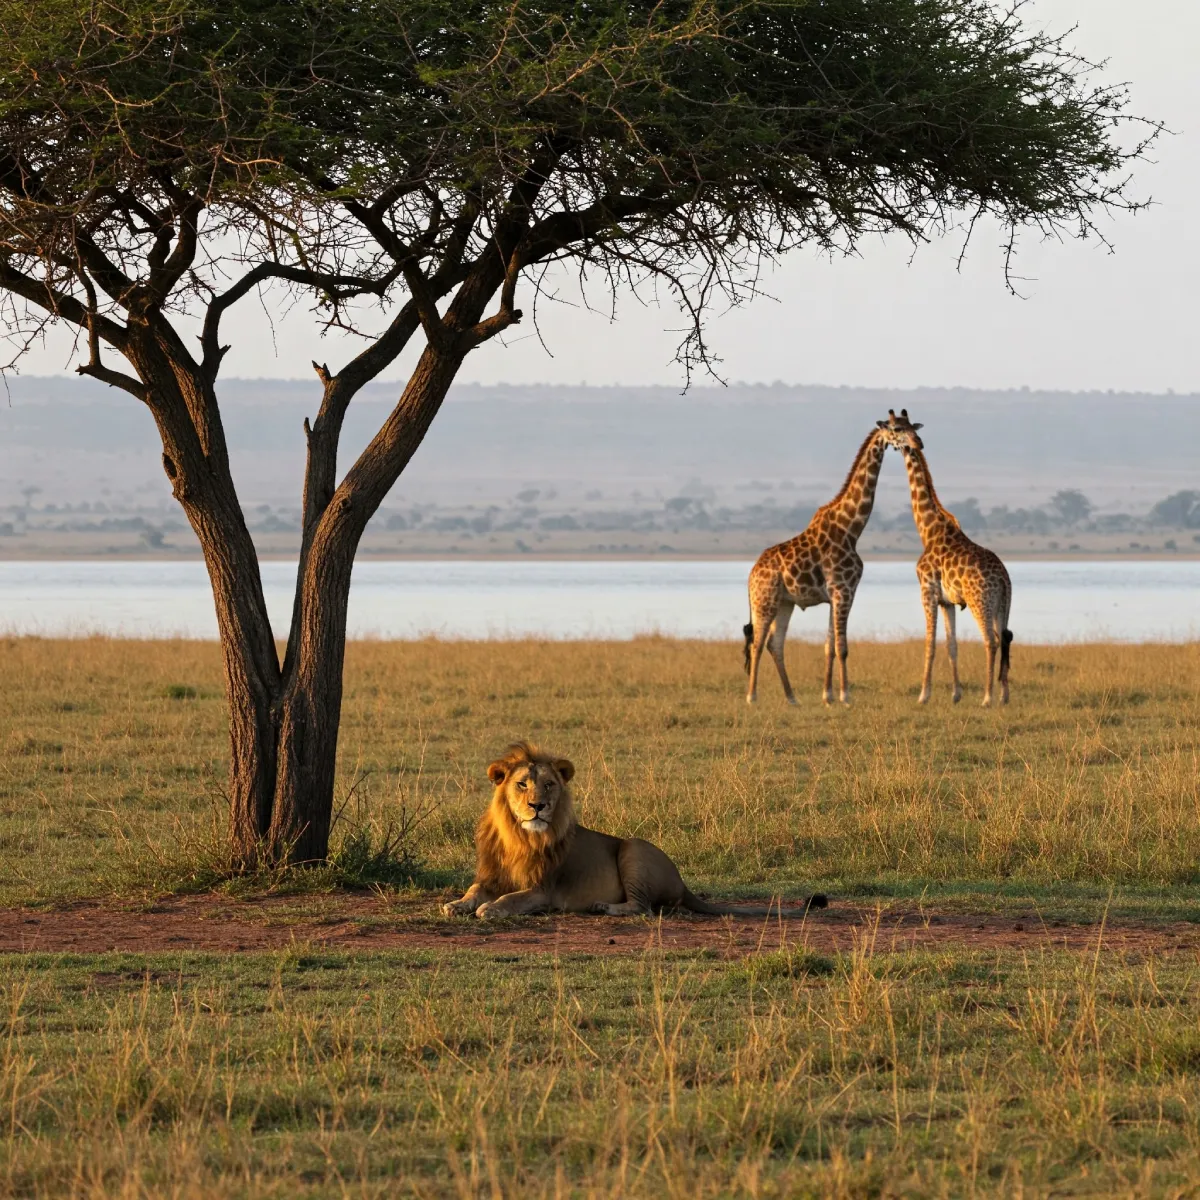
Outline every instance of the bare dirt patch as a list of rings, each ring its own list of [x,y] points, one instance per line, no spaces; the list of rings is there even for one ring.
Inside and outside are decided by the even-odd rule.
[[[1157,924],[1111,921],[1104,926],[938,912],[899,905],[836,903],[829,909],[805,914],[795,906],[767,919],[670,916],[652,919],[556,916],[499,922],[442,918],[435,900],[341,895],[237,900],[214,895],[165,899],[139,908],[100,902],[81,902],[50,910],[0,909],[0,952],[100,953],[235,952],[271,951],[299,945],[368,952],[395,949],[469,950],[511,954],[544,953],[632,954],[654,946],[665,950],[709,950],[729,959],[788,946],[820,952],[845,951],[869,942],[877,953],[921,949],[1081,949],[1101,943],[1105,951],[1155,953],[1200,949],[1200,927],[1184,922]]]

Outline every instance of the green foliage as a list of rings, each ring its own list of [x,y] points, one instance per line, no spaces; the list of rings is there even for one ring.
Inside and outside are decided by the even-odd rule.
[[[301,179],[336,170],[362,188],[371,169],[416,171],[442,184],[466,186],[511,173],[513,163],[545,137],[565,139],[577,164],[628,185],[723,183],[746,192],[790,183],[802,190],[823,171],[826,185],[880,169],[923,189],[1003,201],[1030,214],[1055,201],[1048,167],[1104,173],[1119,161],[1102,121],[1120,107],[1119,93],[1082,89],[1076,61],[980,0],[793,0],[781,3],[450,3],[445,0],[201,3],[136,0],[115,11],[78,0],[42,0],[0,8],[5,39],[0,84],[5,133],[13,140],[25,129],[54,137],[52,157],[113,171],[108,183],[184,163],[223,184],[243,171],[282,167]]]
[[[433,211],[499,214],[516,184],[540,163],[548,172],[525,261],[603,245],[635,257],[645,243],[724,261],[747,249],[770,254],[796,241],[852,239],[869,228],[923,230],[950,210],[991,211],[1007,222],[1083,221],[1095,204],[1124,203],[1123,154],[1111,127],[1125,106],[1122,89],[1088,87],[1084,65],[1054,39],[1025,30],[1015,15],[982,0],[673,0],[662,3],[459,0],[239,0],[130,0],[118,9],[81,0],[3,1],[0,5],[0,159],[9,218],[18,229],[40,220],[60,226],[59,251],[66,254],[65,211],[87,221],[89,234],[110,255],[129,251],[133,201],[156,210],[177,191],[196,197],[222,219],[266,237],[271,212],[327,211],[319,229],[287,223],[300,260],[322,247],[351,251],[359,235],[335,231],[345,199],[377,200],[403,233],[426,226]]]

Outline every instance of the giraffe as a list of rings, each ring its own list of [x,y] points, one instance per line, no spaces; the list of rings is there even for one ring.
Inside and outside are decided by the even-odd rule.
[[[864,567],[855,547],[871,513],[883,455],[889,445],[899,449],[917,436],[880,421],[860,446],[842,488],[834,499],[816,511],[806,529],[794,538],[763,551],[749,575],[750,623],[744,626],[746,670],[749,676],[747,703],[756,703],[758,670],[764,645],[774,658],[788,704],[797,702],[785,669],[784,642],[794,607],[806,608],[828,603],[830,612],[825,661],[824,703],[833,703],[833,665],[835,653],[840,665],[840,701],[850,703],[846,664],[848,616]]]
[[[1000,703],[1008,704],[1011,632],[1008,627],[1012,591],[1010,577],[998,555],[974,542],[963,532],[956,518],[940,505],[917,431],[922,425],[910,423],[906,409],[898,417],[889,411],[889,426],[911,436],[902,451],[906,463],[914,517],[924,550],[916,566],[926,618],[926,652],[919,703],[925,704],[930,698],[937,626],[937,611],[940,605],[946,626],[947,648],[953,679],[952,701],[957,704],[963,696],[958,674],[955,606],[970,609],[980,629],[987,653],[987,676],[982,706],[991,706],[996,659],[999,652]]]

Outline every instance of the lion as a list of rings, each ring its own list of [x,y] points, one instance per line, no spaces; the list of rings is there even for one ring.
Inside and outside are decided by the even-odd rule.
[[[622,839],[578,825],[568,785],[576,770],[570,760],[545,753],[526,742],[516,742],[486,770],[495,788],[493,799],[478,824],[476,834],[477,864],[474,882],[461,899],[443,905],[445,915],[471,915],[486,918],[556,911],[624,916],[681,908],[704,915],[768,916],[775,908],[719,906],[700,899],[685,885],[674,862],[656,846],[639,838]],[[809,896],[804,908],[823,908],[828,904],[825,895]]]

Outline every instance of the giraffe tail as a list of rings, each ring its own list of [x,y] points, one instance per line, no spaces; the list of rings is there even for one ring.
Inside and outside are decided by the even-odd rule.
[[[1014,637],[1013,633],[1007,629],[1002,630],[1001,647],[1001,666],[1008,669],[1010,662],[1010,647]]]
[[[748,623],[743,626],[744,644],[744,670],[749,675],[751,663],[751,650],[754,634],[754,628],[752,623]]]

